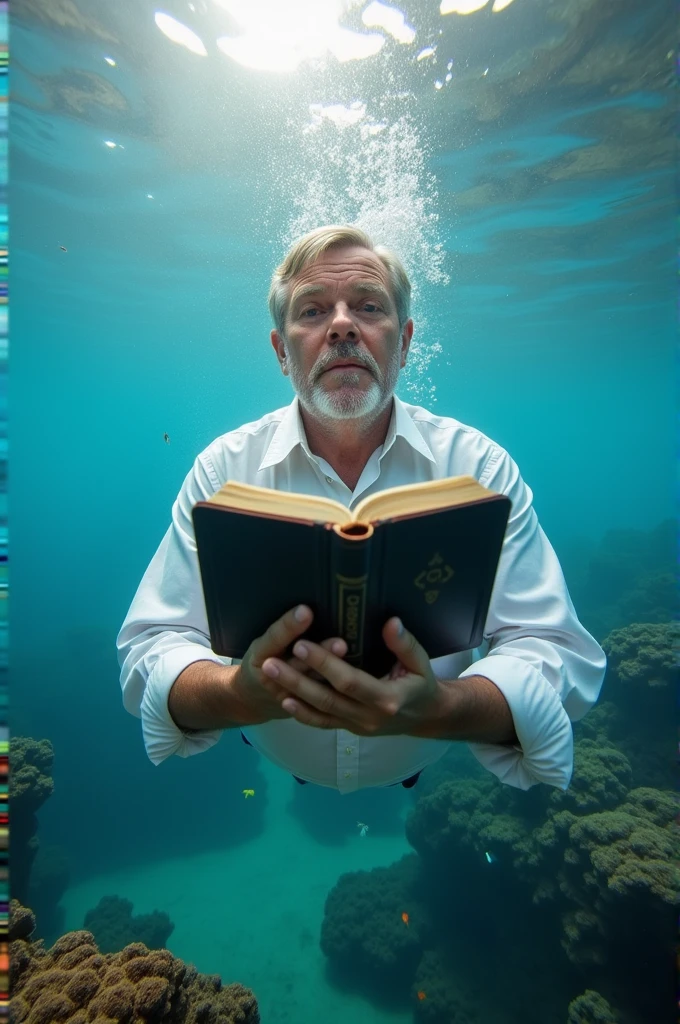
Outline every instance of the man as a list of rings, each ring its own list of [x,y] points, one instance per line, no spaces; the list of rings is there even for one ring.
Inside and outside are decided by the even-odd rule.
[[[273,276],[268,304],[275,324],[270,339],[283,373],[290,376],[296,396],[292,404],[221,436],[198,456],[172,509],[172,523],[143,578],[118,639],[124,705],[141,719],[146,751],[156,765],[173,753],[188,757],[213,745],[225,729],[235,728],[265,756],[303,782],[314,782],[347,793],[368,786],[411,785],[424,767],[438,759],[453,741],[467,741],[479,761],[506,783],[525,790],[540,781],[566,790],[573,767],[572,722],[582,717],[598,698],[605,670],[605,653],[578,621],[556,555],[538,523],[530,491],[508,453],[474,428],[398,400],[394,394],[400,369],[405,365],[414,326],[409,316],[410,284],[399,259],[355,228],[330,226],[311,232],[295,244]],[[344,640],[330,637],[320,645],[299,639],[313,619],[307,606],[291,609],[253,642],[239,665],[211,652],[191,520],[192,505],[216,492],[229,479],[334,498],[352,508],[360,498],[388,487],[469,473],[490,489],[510,496],[512,507],[481,649],[430,661],[418,641],[396,618],[385,623],[382,638],[395,657],[390,677],[378,680],[346,663]]]

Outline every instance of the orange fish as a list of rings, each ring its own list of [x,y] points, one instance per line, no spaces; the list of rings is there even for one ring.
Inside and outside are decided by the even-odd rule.
[[[408,928],[409,921],[409,917],[408,913],[404,912],[403,912],[401,916],[403,921]]]
[[[421,1001],[427,998],[425,991],[419,990],[417,994],[418,999]]]

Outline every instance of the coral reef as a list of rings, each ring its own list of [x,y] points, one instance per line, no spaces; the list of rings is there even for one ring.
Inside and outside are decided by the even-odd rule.
[[[10,1020],[16,1024],[115,1024],[259,1024],[260,1017],[253,992],[238,983],[222,987],[219,977],[200,975],[194,967],[174,957],[166,950],[149,950],[143,943],[135,943],[114,954],[101,954],[91,932],[84,930],[66,933],[47,951],[41,942],[29,941],[36,922],[29,910],[12,900],[10,911]]]
[[[569,1004],[567,1024],[620,1024],[620,1020],[616,1016],[608,1002],[597,992],[593,990],[587,990]]]
[[[637,622],[609,634],[602,642],[608,661],[607,677],[603,691],[603,700],[615,702],[616,712],[611,714],[607,729],[610,740],[627,756],[632,768],[636,785],[650,785],[659,788],[669,788],[677,784],[675,755],[677,749],[675,696],[678,682],[677,651],[680,638],[680,628],[677,623]]]
[[[503,786],[483,769],[451,771],[451,764],[430,773],[406,822],[406,837],[418,855],[417,863],[405,858],[395,866],[343,877],[327,900],[322,947],[329,959],[348,958],[358,972],[362,961],[385,982],[394,963],[410,986],[417,1022],[495,1020],[499,1022],[564,1020],[568,1010],[570,1024],[638,1024],[666,1020],[674,1002],[671,984],[676,912],[680,902],[680,838],[677,795],[671,788],[652,784],[660,777],[649,757],[645,760],[637,744],[642,736],[651,746],[666,726],[666,700],[673,691],[675,626],[669,623],[638,623],[613,631],[603,644],[611,659],[606,685],[617,701],[603,702],[575,727],[574,774],[567,792],[540,786],[525,792]],[[406,891],[414,912],[416,946],[407,950],[395,922]],[[496,963],[493,986],[484,988],[477,964],[486,957]],[[529,958],[535,967],[526,980],[523,962]],[[404,867],[408,866],[408,888],[404,890]],[[640,957],[641,935],[646,946]]]
[[[583,866],[585,883],[592,889],[596,883],[601,896],[642,896],[649,902],[656,900],[672,906],[680,903],[680,875],[677,864],[680,853],[679,837],[675,823],[678,807],[673,795],[645,788],[631,792],[628,800],[614,811],[605,811],[588,815],[574,822],[569,829],[569,845],[564,855],[567,864]]]
[[[461,981],[450,969],[449,958],[444,950],[432,949],[424,953],[419,963],[413,984],[414,1018],[416,1024],[480,1024],[483,1019],[479,1016],[477,1000],[470,998],[464,991]],[[418,999],[418,992],[423,993],[423,999]]]
[[[10,769],[9,780],[9,796],[12,812],[10,840],[10,854],[12,865],[12,891],[19,900],[27,900],[31,868],[38,849],[36,813],[52,793],[54,786],[51,774],[54,754],[52,744],[46,739],[38,740],[28,737],[12,736],[10,741],[9,758]]]
[[[84,920],[83,927],[94,935],[95,942],[102,953],[118,952],[128,945],[140,942],[152,949],[164,948],[167,940],[174,929],[174,925],[166,913],[157,910],[145,915],[132,916],[132,901],[114,895],[103,897],[95,908],[88,911]]]
[[[368,979],[376,985],[409,986],[422,952],[423,935],[427,933],[428,916],[421,900],[417,900],[414,893],[419,869],[418,857],[410,853],[388,868],[344,874],[328,897],[321,933],[321,949],[338,966],[350,970],[353,976]],[[402,918],[403,913],[408,913],[408,924]]]
[[[631,767],[633,784],[665,789],[676,786],[675,696],[678,674],[676,658],[680,629],[676,623],[636,622],[627,627],[614,630],[601,642],[609,660],[607,674],[599,703],[576,727],[576,733],[583,739],[593,740],[599,745],[612,744],[625,755]]]
[[[561,809],[568,808],[578,813],[615,806],[623,800],[632,783],[632,771],[629,761],[619,749],[607,742],[586,739],[577,740],[575,745],[574,768],[570,785],[566,792],[556,791],[551,794],[551,806]]]
[[[653,697],[670,689],[672,683],[677,680],[677,644],[680,637],[680,628],[676,622],[658,623],[634,623],[626,627],[612,631],[602,643],[608,659],[608,672],[614,675],[621,685],[631,692],[636,692],[638,699],[644,698],[646,706]]]

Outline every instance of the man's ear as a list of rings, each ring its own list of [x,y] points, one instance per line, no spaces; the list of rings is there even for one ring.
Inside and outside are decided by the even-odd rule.
[[[400,368],[404,367],[406,363],[406,360],[413,334],[414,325],[412,320],[410,318],[403,327],[401,339],[401,353]]]
[[[276,353],[283,374],[288,376],[288,369],[286,359],[285,343],[282,337],[276,329],[272,330],[270,335],[271,343]]]

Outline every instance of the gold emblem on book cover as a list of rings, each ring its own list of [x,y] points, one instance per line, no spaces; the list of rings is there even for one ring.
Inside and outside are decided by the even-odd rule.
[[[450,580],[454,573],[453,569],[447,564],[439,553],[435,553],[427,564],[427,568],[420,572],[414,579],[415,586],[424,591],[425,601],[429,604],[433,604],[439,596],[442,586]],[[439,588],[434,588],[432,584],[439,584]]]

